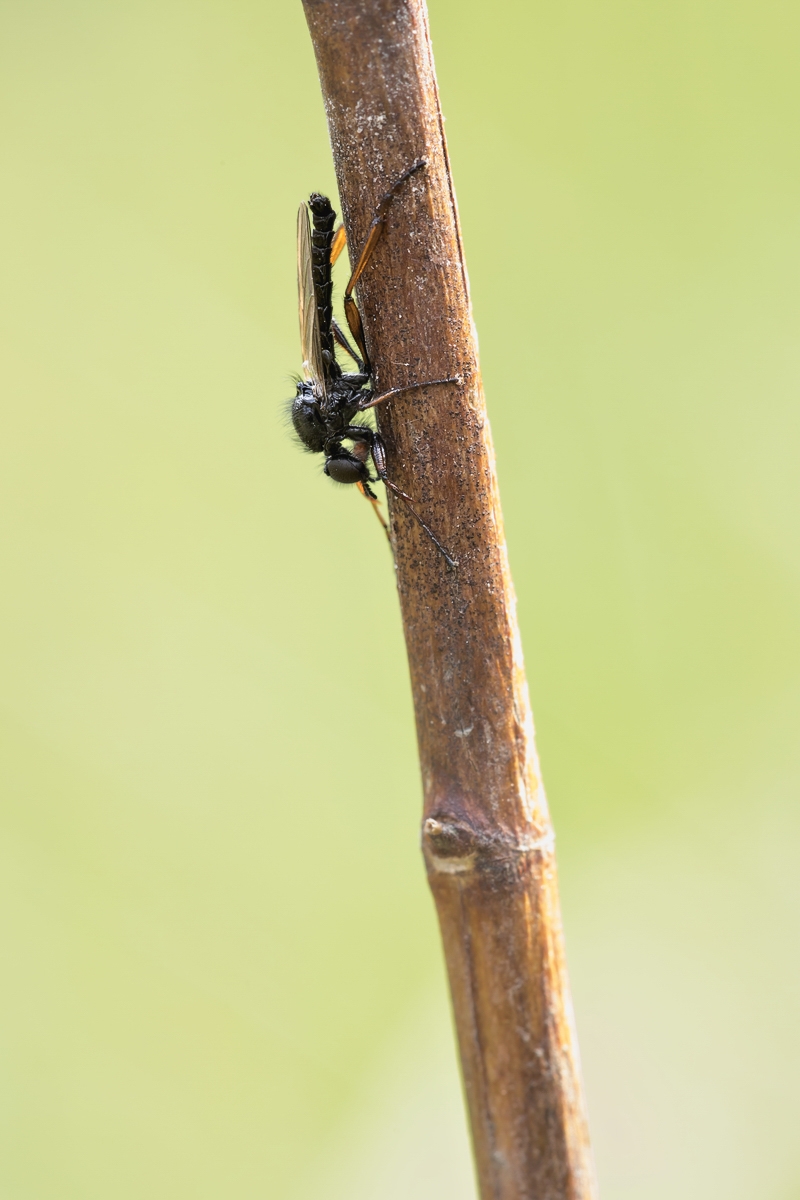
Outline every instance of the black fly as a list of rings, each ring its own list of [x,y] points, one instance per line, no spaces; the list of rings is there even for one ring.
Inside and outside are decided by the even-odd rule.
[[[397,394],[416,388],[457,380],[433,380],[392,389],[378,396],[370,385],[371,371],[360,314],[352,294],[384,231],[390,206],[399,188],[413,174],[427,164],[422,159],[406,170],[379,202],[363,248],[351,276],[344,297],[345,314],[355,349],[332,316],[332,266],[345,246],[345,233],[342,225],[334,234],[335,213],[327,197],[314,193],[298,212],[298,284],[303,373],[291,406],[291,422],[300,441],[307,451],[325,454],[324,473],[340,484],[355,484],[372,505],[389,535],[371,485],[379,480],[405,503],[409,510],[443,556],[450,570],[457,565],[413,507],[410,498],[386,476],[386,449],[380,435],[368,425],[358,423],[354,418]],[[356,364],[356,373],[344,373],[335,359],[336,343],[347,353]],[[372,476],[367,462],[371,459],[376,475]]]

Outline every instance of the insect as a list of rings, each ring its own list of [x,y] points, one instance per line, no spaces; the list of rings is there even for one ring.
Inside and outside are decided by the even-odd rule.
[[[391,389],[377,396],[371,384],[372,370],[366,346],[361,317],[352,294],[385,229],[391,204],[404,182],[427,164],[421,159],[406,170],[379,201],[368,234],[344,294],[344,310],[354,348],[332,315],[332,267],[345,245],[346,237],[343,225],[334,232],[336,215],[327,197],[315,193],[299,208],[297,253],[299,309],[303,370],[291,408],[291,421],[297,437],[306,451],[325,454],[324,473],[339,484],[355,484],[372,505],[388,536],[388,530],[371,485],[379,481],[400,498],[445,559],[449,570],[457,564],[414,508],[410,497],[388,478],[386,448],[379,433],[355,418],[403,392],[434,384],[457,382],[456,378],[425,381]],[[336,345],[348,354],[358,368],[353,373],[344,373],[336,360]],[[370,459],[376,475],[370,473]]]

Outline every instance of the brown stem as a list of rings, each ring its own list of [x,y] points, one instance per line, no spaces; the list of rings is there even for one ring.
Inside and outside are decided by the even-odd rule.
[[[481,1195],[486,1200],[589,1200],[596,1195],[562,943],[552,829],[539,771],[500,508],[491,438],[485,409],[461,238],[439,104],[424,0],[304,0],[324,96],[349,246],[358,249],[367,233],[377,201],[410,164],[423,157],[428,163],[401,188],[373,259],[359,283],[359,302],[378,389],[458,376],[458,382],[407,392],[377,409],[388,452],[388,475],[413,498],[418,511],[459,564],[452,571],[401,503],[392,508],[397,574],[412,682],[424,790],[423,851],[439,917],[452,994]]]

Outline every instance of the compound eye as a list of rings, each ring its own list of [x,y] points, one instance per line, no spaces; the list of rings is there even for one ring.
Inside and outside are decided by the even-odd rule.
[[[356,459],[350,456],[330,457],[326,462],[324,470],[326,474],[336,482],[344,484],[354,484],[363,480],[365,473],[365,466]]]

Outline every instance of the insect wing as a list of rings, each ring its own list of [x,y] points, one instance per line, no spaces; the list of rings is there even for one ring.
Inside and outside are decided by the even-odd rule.
[[[319,393],[324,394],[325,386],[317,304],[313,278],[311,228],[307,205],[301,204],[298,213],[297,257],[299,316],[304,377],[313,383]]]

